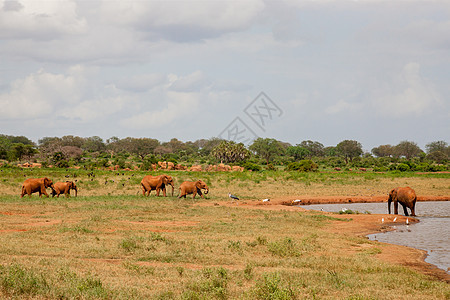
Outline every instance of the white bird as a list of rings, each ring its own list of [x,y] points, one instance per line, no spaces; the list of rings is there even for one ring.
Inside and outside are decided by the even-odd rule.
[[[228,194],[229,198],[236,200],[240,200],[239,199],[237,196],[233,195],[230,193]]]
[[[298,199],[294,200],[293,199],[291,204],[293,204],[291,205],[298,204],[302,201]]]
[[[406,221],[406,225],[409,225],[409,221],[407,217]]]
[[[393,220],[393,222],[396,222],[397,218],[396,216]]]
[[[324,212],[322,211],[324,211],[322,207],[320,211]]]
[[[267,198],[267,199],[260,200],[263,202],[269,202],[271,200]]]
[[[381,222],[384,223],[384,218],[383,219],[382,217]]]

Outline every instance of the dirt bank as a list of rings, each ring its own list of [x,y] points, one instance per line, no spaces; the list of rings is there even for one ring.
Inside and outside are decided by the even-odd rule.
[[[387,196],[375,196],[372,197],[283,197],[267,201],[258,200],[248,201],[231,201],[203,203],[196,204],[202,206],[222,206],[246,208],[251,209],[274,210],[297,211],[307,211],[304,209],[294,205],[298,203],[293,201],[297,200],[301,200],[301,204],[355,203],[386,202]],[[374,214],[342,215],[325,212],[321,212],[324,214],[332,214],[335,218],[352,219],[348,222],[335,221],[327,230],[334,233],[361,236],[392,230],[391,225],[405,224],[407,219],[409,223],[419,222],[416,219],[400,215]],[[398,264],[412,268],[424,274],[429,275],[439,280],[450,283],[450,275],[443,270],[424,261],[427,255],[426,251],[402,246],[378,242],[382,252],[376,256],[383,261]],[[421,196],[417,201],[449,201],[450,197]],[[349,252],[354,251],[349,248]]]

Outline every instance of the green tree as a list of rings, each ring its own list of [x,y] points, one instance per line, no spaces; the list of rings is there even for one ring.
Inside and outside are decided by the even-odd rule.
[[[407,141],[406,140],[401,142],[397,145],[396,144],[394,152],[397,157],[405,156],[404,157],[409,160],[413,157],[417,156],[423,151],[419,148],[415,142]]]
[[[287,155],[291,156],[293,157],[295,161],[301,160],[307,156],[311,155],[311,152],[306,148],[300,145],[295,145],[297,146],[292,146],[288,147],[286,151]]]
[[[83,145],[81,148],[86,151],[91,152],[97,152],[106,150],[106,146],[102,139],[103,138],[101,138],[97,136],[93,136],[91,137],[85,138]]]
[[[351,161],[350,162],[354,159],[352,158],[362,155],[363,153],[362,147],[360,143],[354,140],[345,140],[341,142],[336,146],[337,153],[339,154],[339,155],[344,157],[346,163],[347,165],[349,160]]]
[[[265,159],[267,164],[276,156],[281,155],[285,153],[285,151],[283,147],[280,142],[272,138],[258,138],[250,145],[249,149],[253,152],[255,153],[262,158]]]
[[[231,163],[243,161],[249,158],[251,154],[249,150],[245,148],[245,146],[241,143],[237,144],[232,141],[222,141],[221,143],[212,149],[211,154],[214,157],[220,162]]]
[[[324,156],[324,145],[317,141],[305,140],[300,143],[300,146],[307,149],[309,152],[310,153],[309,156],[315,156],[319,157]]]
[[[377,147],[374,147],[371,151],[375,156],[380,157],[389,157],[393,155],[394,153],[394,147],[388,144],[386,145],[381,145]]]
[[[431,153],[436,151],[440,151],[445,153],[448,149],[448,143],[444,141],[434,141],[436,142],[427,143],[425,147],[427,154],[431,154]]]

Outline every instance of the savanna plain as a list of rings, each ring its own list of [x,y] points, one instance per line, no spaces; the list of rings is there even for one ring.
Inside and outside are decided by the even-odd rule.
[[[154,190],[148,198],[141,195],[140,180],[150,172],[132,171],[94,171],[95,177],[88,176],[89,171],[68,169],[33,169],[1,168],[0,179],[0,297],[4,299],[450,299],[449,283],[409,267],[381,259],[380,255],[390,250],[389,245],[369,240],[364,236],[338,229],[357,221],[359,215],[343,215],[303,210],[299,207],[277,204],[307,197],[387,197],[388,190],[397,186],[412,186],[419,196],[444,197],[450,194],[449,174],[346,172],[305,173],[281,171],[216,173],[173,171],[164,172],[174,177],[176,186],[173,197],[169,186],[167,197],[156,197]],[[55,181],[77,180],[78,197],[40,198],[35,194],[31,197],[19,198],[23,179],[45,176]],[[211,190],[204,198],[176,198],[178,185],[184,180],[204,180]],[[232,203],[228,196],[229,191],[241,199]],[[272,199],[268,204],[260,201],[267,198]]]

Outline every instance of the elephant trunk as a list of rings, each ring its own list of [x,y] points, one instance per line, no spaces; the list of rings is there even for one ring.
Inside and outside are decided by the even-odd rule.
[[[172,190],[172,198],[174,194],[174,186],[175,185],[171,184]]]
[[[77,197],[77,187],[74,187],[75,193],[75,197]]]

